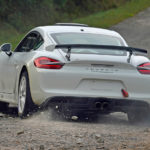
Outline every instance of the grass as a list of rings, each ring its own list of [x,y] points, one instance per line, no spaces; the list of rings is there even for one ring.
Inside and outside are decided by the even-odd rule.
[[[124,5],[117,8],[102,12],[96,13],[86,17],[73,20],[72,22],[75,22],[87,24],[90,26],[105,28],[108,28],[130,17],[132,17],[139,12],[149,7],[150,7],[150,0],[133,0],[129,2],[128,2]],[[8,42],[13,44],[13,50],[25,34],[22,33],[18,33],[17,29],[13,28],[13,27],[6,23],[0,23],[0,45],[5,42],[5,43]]]
[[[10,25],[6,23],[1,23],[0,26],[0,45],[4,43],[11,43],[13,45],[13,49],[14,49],[22,38],[23,38],[24,34],[22,33],[18,33],[18,32],[15,28]]]
[[[126,4],[115,9],[113,9],[106,11],[93,14],[89,16],[82,18],[76,19],[72,22],[77,22],[87,24],[90,26],[105,28],[108,28],[126,19],[130,17],[132,17],[139,12],[149,7],[150,7],[150,0],[133,0],[131,1],[126,3]]]

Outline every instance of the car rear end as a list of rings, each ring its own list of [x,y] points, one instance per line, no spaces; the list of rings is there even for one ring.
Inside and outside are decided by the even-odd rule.
[[[136,108],[144,109],[148,107],[150,95],[149,91],[150,79],[149,75],[144,74],[140,71],[139,67],[142,67],[140,63],[138,67],[138,66],[133,63],[132,59],[137,56],[130,56],[129,52],[118,50],[91,49],[91,48],[72,49],[69,55],[70,59],[68,61],[68,53],[67,49],[63,48],[59,48],[47,53],[45,56],[39,57],[34,60],[35,73],[36,75],[32,81],[34,85],[33,89],[37,89],[32,91],[33,99],[36,99],[36,103],[41,104],[44,106],[50,105],[57,109],[61,110],[65,113],[70,114],[94,114],[99,112],[104,113],[109,113],[119,111],[123,112],[127,112],[131,109]],[[57,44],[66,44],[67,41],[72,44],[97,44],[101,40],[99,39],[95,42],[94,38],[98,37],[99,35],[91,34],[84,34],[84,39],[81,34],[77,35],[77,33],[74,38],[74,33],[64,33],[50,34]],[[100,38],[105,39],[101,45],[108,45],[125,46],[121,38],[116,37],[112,36],[100,35]],[[60,54],[56,56],[54,53]]]

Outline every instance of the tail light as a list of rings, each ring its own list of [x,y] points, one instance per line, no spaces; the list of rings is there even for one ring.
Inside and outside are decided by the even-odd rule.
[[[137,69],[138,69],[138,71],[142,74],[150,74],[150,62],[149,62],[147,63],[146,63],[139,65]]]
[[[51,69],[61,69],[62,68],[64,64],[60,62],[57,60],[46,57],[38,57],[40,58],[36,58],[34,61],[34,65],[38,68]]]

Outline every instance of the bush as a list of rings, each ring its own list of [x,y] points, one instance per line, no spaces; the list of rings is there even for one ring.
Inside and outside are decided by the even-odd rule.
[[[24,32],[24,31],[28,30],[34,26],[52,24],[56,22],[68,22],[73,19],[80,17],[86,16],[94,12],[106,10],[111,8],[115,8],[119,6],[129,0],[77,0],[27,0],[0,0],[0,20],[9,24],[14,27],[14,28],[20,32]]]

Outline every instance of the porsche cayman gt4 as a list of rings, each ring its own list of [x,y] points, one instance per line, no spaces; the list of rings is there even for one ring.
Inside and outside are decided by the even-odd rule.
[[[11,44],[7,43],[3,44],[0,49],[0,94],[1,108],[14,104],[18,109],[18,113],[20,117],[25,117],[37,107],[51,107],[58,114],[62,114],[67,117],[76,116],[97,116],[97,114],[106,114],[114,112],[122,112],[127,113],[129,121],[143,120],[142,119],[149,115],[150,93],[150,60],[145,55],[147,50],[129,47],[121,35],[114,31],[104,29],[89,27],[83,24],[59,23],[52,26],[43,26],[32,29],[23,39],[13,51],[11,48]]]

